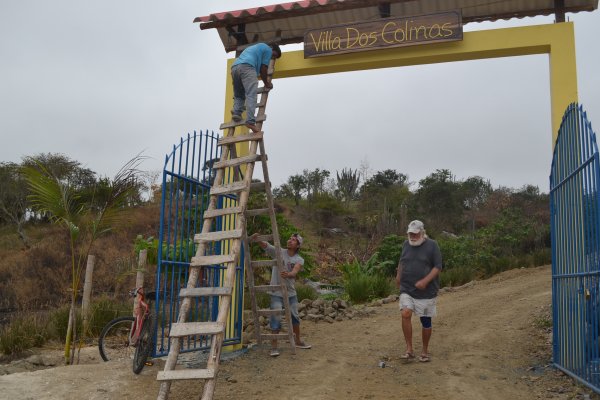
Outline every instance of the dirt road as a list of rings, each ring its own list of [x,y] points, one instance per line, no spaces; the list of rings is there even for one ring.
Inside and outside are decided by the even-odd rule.
[[[309,350],[298,350],[294,357],[283,345],[282,355],[277,358],[268,357],[268,348],[250,348],[243,356],[221,363],[215,399],[383,399],[391,398],[440,400],[499,399],[596,399],[600,397],[550,367],[550,333],[542,327],[547,320],[551,301],[550,267],[508,271],[486,281],[479,281],[456,290],[441,293],[438,303],[438,317],[434,319],[434,331],[430,348],[433,357],[430,363],[406,362],[398,358],[404,351],[398,306],[394,303],[378,307],[370,317],[332,323],[303,323],[304,338],[314,346]],[[83,365],[55,368],[0,376],[0,399],[155,399],[158,392],[156,374],[163,365],[161,360],[137,377],[130,372],[130,365],[99,362],[94,348],[83,356]],[[170,400],[198,398],[202,384],[186,382],[173,384]],[[414,318],[416,349],[420,350],[420,324]],[[378,367],[381,360],[385,361],[385,368]]]

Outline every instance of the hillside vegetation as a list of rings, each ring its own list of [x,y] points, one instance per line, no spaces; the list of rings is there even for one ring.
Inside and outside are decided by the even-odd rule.
[[[395,170],[379,171],[369,176],[350,169],[338,171],[334,180],[329,171],[317,169],[288,177],[288,182],[274,189],[280,234],[283,240],[298,231],[306,238],[301,253],[306,261],[303,278],[330,284],[344,289],[342,296],[356,303],[385,296],[395,290],[392,281],[408,221],[418,219],[424,221],[429,236],[439,242],[444,260],[444,270],[441,276],[442,285],[458,285],[516,267],[545,265],[550,262],[549,207],[547,195],[533,185],[517,189],[495,188],[484,178],[477,176],[457,181],[449,170],[437,170],[417,183],[410,182],[407,176]],[[22,164],[0,163],[0,307],[5,324],[9,317],[62,308],[70,300],[71,264],[68,232],[52,222],[52,215],[39,211],[32,203],[22,168],[40,163],[74,191],[78,202],[88,207],[92,213],[100,207],[113,182],[81,167],[79,163],[63,156],[50,154],[26,159]],[[127,223],[116,225],[95,241],[89,253],[96,256],[93,287],[94,301],[116,299],[134,284],[137,262],[134,247],[137,238],[145,239],[151,252],[156,250],[160,218],[160,189],[141,171],[135,183],[136,193],[129,201],[125,211]],[[254,217],[249,222],[249,232],[269,233],[270,223],[263,217]],[[252,194],[250,207],[259,207],[265,198]]]

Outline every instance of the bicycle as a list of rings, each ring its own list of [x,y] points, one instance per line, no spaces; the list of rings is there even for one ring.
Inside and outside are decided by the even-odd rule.
[[[135,316],[128,316],[116,318],[109,322],[103,329],[100,335],[98,343],[100,355],[104,361],[114,360],[131,359],[132,348],[134,348],[133,361],[133,372],[138,375],[142,370],[147,360],[151,353],[153,344],[153,336],[155,324],[155,316],[150,310],[150,305],[145,300],[144,290],[140,287],[129,292],[129,296],[138,297],[138,305],[134,312]],[[155,293],[148,293],[148,297],[152,298]]]

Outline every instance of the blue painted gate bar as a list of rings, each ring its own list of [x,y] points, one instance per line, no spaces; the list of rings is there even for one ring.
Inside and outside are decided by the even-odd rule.
[[[220,158],[220,149],[217,145],[219,136],[212,133],[200,131],[181,139],[179,145],[174,145],[171,153],[166,156],[163,172],[158,254],[158,262],[156,276],[156,306],[157,324],[154,357],[167,356],[169,349],[168,334],[171,324],[177,321],[180,306],[178,294],[180,289],[186,286],[191,258],[196,254],[194,235],[202,232],[203,214],[208,206],[210,188],[214,177],[212,166]],[[243,287],[243,254],[236,270],[236,287],[235,302],[232,306],[223,345],[241,344]],[[193,300],[188,321],[215,321],[218,313],[218,297],[212,297]],[[201,286],[220,286],[226,266],[221,264],[205,267]],[[210,349],[210,337],[198,336],[189,336],[183,341],[181,352],[200,351]],[[219,208],[236,205],[236,198],[231,196],[223,196],[218,200]],[[235,225],[235,217],[223,218],[216,218],[217,225]],[[210,250],[211,254],[221,254],[221,246],[226,246],[227,242],[220,242]],[[230,229],[226,226],[222,226],[221,230]]]
[[[550,179],[551,231],[552,243],[552,299],[553,321],[553,360],[556,367],[596,391],[600,393],[600,351],[599,347],[600,299],[600,167],[596,136],[581,106],[574,103],[569,106],[564,114],[554,149]]]

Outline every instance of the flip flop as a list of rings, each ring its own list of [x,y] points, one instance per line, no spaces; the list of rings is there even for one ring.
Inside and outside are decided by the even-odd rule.
[[[408,360],[409,359],[414,359],[415,357],[415,355],[413,353],[407,352],[400,356],[400,359]]]
[[[429,362],[430,360],[430,358],[428,354],[423,354],[418,358],[419,362]]]

